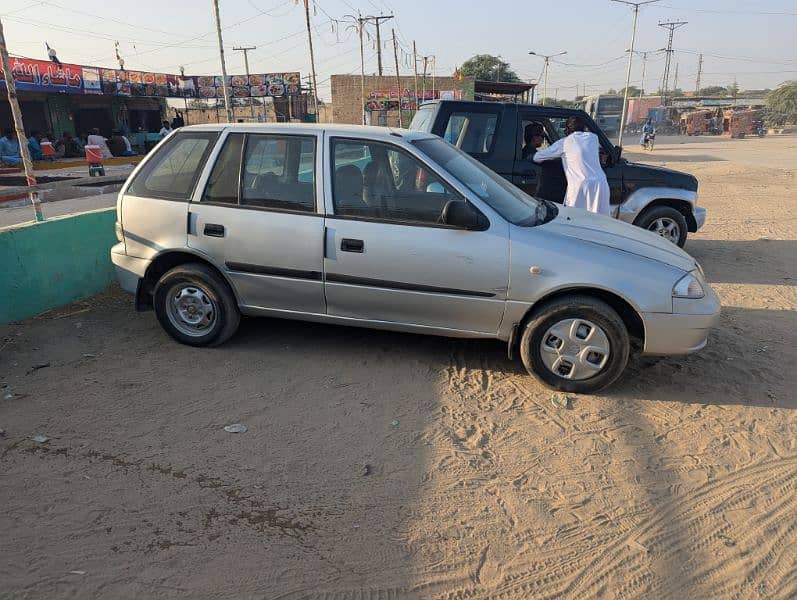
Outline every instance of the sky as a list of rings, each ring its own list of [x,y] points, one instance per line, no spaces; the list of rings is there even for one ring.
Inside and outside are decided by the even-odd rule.
[[[436,74],[448,75],[475,53],[500,55],[526,81],[537,81],[542,72],[542,59],[527,53],[550,54],[568,52],[550,61],[548,95],[569,99],[584,92],[596,93],[624,87],[632,21],[632,8],[610,0],[491,0],[483,2],[456,0],[310,0],[319,95],[329,101],[329,75],[361,72],[358,34],[350,25],[353,15],[395,15],[382,25],[384,73],[395,74],[391,28],[396,28],[401,74],[412,74],[412,42],[416,41],[418,56],[434,56]],[[115,67],[114,42],[118,42],[127,69],[177,73],[181,64],[188,74],[220,74],[220,62],[211,0],[1,0],[0,11],[10,54],[46,60],[45,42],[56,49],[62,62]],[[677,64],[679,88],[694,90],[700,52],[704,55],[701,87],[738,83],[743,90],[774,87],[797,76],[797,0],[662,0],[640,9],[635,49],[653,52],[667,46],[667,31],[658,25],[659,21],[688,21],[675,32],[670,88]],[[243,54],[232,50],[235,46],[257,46],[248,53],[251,73],[300,71],[305,77],[310,71],[303,2],[298,0],[219,0],[227,74],[244,73]],[[653,91],[659,87],[664,66],[664,52],[648,54],[645,87]],[[366,28],[365,73],[377,72],[375,29]],[[635,55],[630,83],[640,86],[643,60]]]

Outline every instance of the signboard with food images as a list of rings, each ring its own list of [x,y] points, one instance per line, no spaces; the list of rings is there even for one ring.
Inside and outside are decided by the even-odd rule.
[[[223,98],[222,77],[213,75],[187,76],[76,65],[12,57],[9,62],[19,91],[56,92],[126,96],[180,97]],[[298,72],[227,76],[226,82],[233,98],[297,95],[301,93],[301,80]],[[0,69],[0,87],[4,87],[4,74]]]

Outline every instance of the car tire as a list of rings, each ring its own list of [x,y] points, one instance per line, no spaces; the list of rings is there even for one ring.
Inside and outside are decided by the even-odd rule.
[[[635,222],[636,225],[642,228],[658,234],[681,247],[685,245],[687,237],[688,227],[685,217],[679,210],[668,206],[657,206],[646,209]]]
[[[608,387],[620,377],[628,362],[630,351],[630,337],[624,323],[616,311],[604,302],[590,296],[576,295],[552,300],[535,309],[524,328],[520,342],[520,352],[523,363],[528,372],[550,387],[559,391],[577,393],[592,393]],[[560,348],[555,342],[556,333],[565,330],[575,335],[562,335]],[[572,370],[567,374],[567,362],[572,363]],[[601,358],[600,351],[606,351]]]
[[[227,282],[212,268],[207,265],[198,263],[187,263],[171,269],[160,278],[155,287],[153,302],[157,318],[164,330],[180,343],[196,347],[220,345],[231,337],[237,330],[240,320],[240,315],[235,298]]]

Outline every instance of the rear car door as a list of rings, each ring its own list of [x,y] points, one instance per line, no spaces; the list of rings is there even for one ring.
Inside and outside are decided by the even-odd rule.
[[[216,153],[214,164],[190,208],[188,245],[206,256],[223,271],[234,286],[241,304],[255,308],[323,314],[325,305],[322,276],[323,259],[324,216],[318,209],[317,171],[321,136],[315,133],[298,135],[278,133],[237,132],[228,132]]]
[[[186,241],[186,221],[190,198],[219,136],[219,131],[202,131],[193,130],[177,132],[162,143],[132,176],[119,201],[121,219],[125,234],[125,250],[128,255],[148,259],[152,258],[164,249],[184,248]]]
[[[508,242],[505,222],[496,222],[486,231],[463,230],[441,223],[443,209],[449,201],[464,200],[420,159],[399,146],[365,139],[333,137],[328,141],[330,174],[326,187],[328,216],[325,255],[327,313],[334,316],[459,331],[496,333],[502,318],[508,283]]]

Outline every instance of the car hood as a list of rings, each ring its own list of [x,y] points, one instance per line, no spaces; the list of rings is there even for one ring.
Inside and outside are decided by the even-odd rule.
[[[695,260],[679,247],[656,234],[627,223],[608,217],[588,212],[584,210],[560,206],[558,215],[552,221],[540,226],[551,232],[655,260],[688,272],[696,268]]]
[[[623,178],[626,184],[635,184],[635,187],[644,185],[648,186],[682,188],[691,191],[697,191],[698,185],[697,179],[693,175],[664,167],[626,161],[623,166]]]

